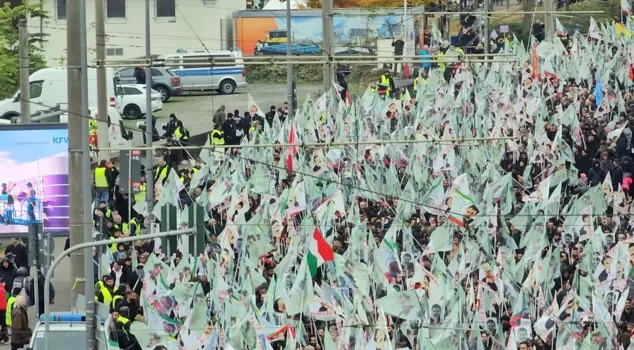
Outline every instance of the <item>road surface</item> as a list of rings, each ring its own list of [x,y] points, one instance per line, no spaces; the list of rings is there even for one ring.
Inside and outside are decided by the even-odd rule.
[[[209,132],[213,129],[212,118],[217,109],[224,105],[227,113],[237,110],[242,114],[249,109],[249,94],[260,109],[266,113],[273,104],[279,108],[284,102],[288,101],[287,85],[249,85],[248,89],[239,89],[232,95],[220,95],[215,92],[185,92],[185,95],[172,97],[168,102],[163,104],[163,110],[153,114],[158,118],[157,125],[161,133],[160,124],[167,122],[169,116],[172,112],[181,120],[192,135]],[[300,102],[304,100],[308,94],[318,93],[324,89],[319,85],[313,85],[299,84],[297,88],[297,97]],[[143,141],[140,133],[135,131],[133,145],[141,145]],[[138,120],[127,120],[123,123],[128,127],[135,129]]]

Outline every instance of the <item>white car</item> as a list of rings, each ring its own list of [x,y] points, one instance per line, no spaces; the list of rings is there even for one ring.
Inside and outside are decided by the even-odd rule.
[[[133,118],[131,119],[139,118],[146,114],[146,89],[145,85],[139,84],[123,84],[121,85],[117,85],[116,90],[116,95],[118,112],[125,118]],[[152,112],[158,111],[162,110],[163,104],[161,100],[161,95],[157,90],[152,90],[151,102]]]

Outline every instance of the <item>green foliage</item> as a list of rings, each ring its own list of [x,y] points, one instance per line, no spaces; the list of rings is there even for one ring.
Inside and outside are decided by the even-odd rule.
[[[12,96],[19,89],[19,35],[17,25],[19,19],[27,19],[31,23],[39,23],[41,19],[48,19],[47,11],[43,10],[40,3],[30,3],[26,1],[23,4],[12,8],[7,2],[0,9],[0,97]],[[40,45],[46,40],[38,33],[36,34],[30,34],[29,45],[30,71],[33,72],[42,68],[46,67],[46,62]]]
[[[583,33],[588,31],[591,16],[598,24],[612,21],[613,16],[620,16],[620,0],[610,0],[606,2],[598,0],[579,2],[569,6],[570,11],[598,11],[602,13],[588,14],[574,14],[571,16],[562,16],[558,18],[562,24],[569,32],[573,32],[577,24],[579,24]]]
[[[246,78],[248,83],[275,84],[286,83],[287,79],[286,65],[251,65],[246,67]],[[301,65],[294,65],[294,75],[297,83],[311,83],[313,84],[322,83],[323,79],[323,69],[322,65],[316,64]],[[370,71],[377,66],[359,65],[352,67],[352,72],[348,79],[349,84],[365,83]]]

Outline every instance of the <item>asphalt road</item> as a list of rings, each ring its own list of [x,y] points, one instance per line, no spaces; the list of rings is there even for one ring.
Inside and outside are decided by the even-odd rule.
[[[261,110],[268,112],[272,104],[278,107],[288,100],[287,85],[250,85],[245,89],[239,89],[232,95],[221,95],[214,92],[187,92],[182,96],[175,96],[163,105],[163,110],[154,114],[158,118],[157,125],[160,130],[160,124],[166,122],[172,112],[181,120],[192,135],[209,132],[213,129],[212,118],[217,109],[224,105],[226,112],[232,112],[237,109],[241,114],[249,108],[249,94]],[[322,91],[322,87],[318,85],[312,85],[298,84],[297,91],[298,104],[302,102],[308,94],[312,94]],[[133,145],[142,145],[142,138],[140,133],[136,132],[133,141]],[[126,120],[124,125],[134,129],[139,120]]]

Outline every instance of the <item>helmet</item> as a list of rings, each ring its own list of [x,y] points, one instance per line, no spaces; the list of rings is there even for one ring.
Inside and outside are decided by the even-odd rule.
[[[17,275],[23,277],[27,275],[27,269],[24,267],[19,267],[17,271]]]

